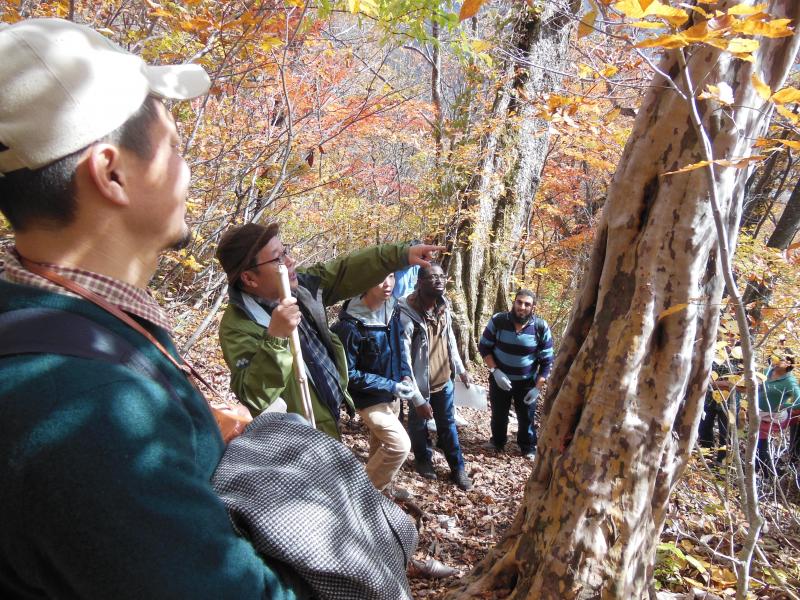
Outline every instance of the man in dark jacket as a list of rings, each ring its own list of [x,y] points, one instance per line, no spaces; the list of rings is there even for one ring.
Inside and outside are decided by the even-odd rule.
[[[432,450],[427,425],[429,419],[435,420],[439,445],[444,453],[451,471],[450,478],[463,491],[470,491],[474,486],[466,471],[455,422],[453,377],[458,376],[467,387],[472,382],[460,358],[453,331],[450,307],[444,295],[447,279],[440,265],[433,263],[428,267],[421,268],[415,292],[398,302],[398,313],[402,332],[403,350],[412,369],[414,391],[411,402],[415,408],[409,412],[408,426],[418,473],[424,478],[434,480],[438,478],[432,463]]]
[[[399,418],[401,399],[410,399],[413,394],[410,368],[401,349],[399,320],[393,317],[396,299],[392,295],[396,276],[390,273],[380,284],[368,290],[362,295],[347,301],[332,329],[342,341],[347,358],[349,383],[348,387],[358,412],[370,432],[369,457],[366,467],[368,476],[377,489],[382,490],[388,485],[404,462],[410,450],[410,439]]]
[[[18,353],[0,357],[0,583],[0,596],[7,598],[249,598],[293,599],[297,596],[275,562],[264,561],[249,542],[236,535],[224,506],[209,483],[225,446],[205,400],[175,363],[180,359],[171,339],[169,319],[146,290],[161,252],[188,236],[184,213],[190,172],[180,153],[180,141],[173,118],[159,98],[182,100],[205,94],[211,81],[199,65],[149,66],[89,28],[59,19],[30,19],[0,29],[0,208],[15,230],[15,247],[0,258],[0,329],[31,314],[83,321],[128,345],[160,373],[158,381],[122,364],[64,352]],[[107,307],[118,309],[156,339],[171,359]],[[11,338],[0,332],[0,347]],[[85,291],[92,301],[75,294]]]

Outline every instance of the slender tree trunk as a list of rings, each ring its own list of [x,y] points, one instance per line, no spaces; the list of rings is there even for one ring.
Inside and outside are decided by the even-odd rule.
[[[796,184],[779,220],[772,234],[767,242],[768,247],[783,249],[788,248],[800,228],[800,179]]]
[[[662,173],[699,161],[703,153],[689,115],[690,105],[658,74],[644,100],[609,191],[584,285],[558,353],[544,403],[544,426],[540,435],[537,457],[519,513],[506,536],[450,595],[453,599],[499,597],[535,599],[642,599],[647,588],[671,490],[683,472],[695,438],[714,348],[723,283],[718,262],[717,234],[709,203],[709,177],[701,170],[662,178]],[[765,131],[770,112],[750,85],[753,72],[774,89],[782,84],[797,54],[798,37],[762,41],[753,65],[707,47],[697,47],[688,58],[693,81],[716,85],[724,81],[733,88],[736,108],[725,114],[710,102],[702,104],[702,125],[710,135],[714,159],[747,156],[755,139]],[[716,170],[715,186],[730,247],[735,245],[746,171],[726,168]],[[794,0],[772,0],[766,10],[775,17],[800,18],[800,4]],[[683,90],[687,89],[675,51],[668,51],[659,66]]]
[[[433,134],[436,152],[436,165],[439,166],[441,158],[442,152],[443,122],[444,123],[442,106],[441,87],[441,49],[439,43],[439,23],[433,22],[431,28],[431,36],[433,40],[432,53],[431,78],[431,99],[434,109],[434,119]]]
[[[477,355],[476,341],[490,314],[507,307],[507,289],[514,252],[524,228],[539,182],[548,147],[548,124],[534,116],[536,110],[535,99],[555,88],[562,76],[557,73],[565,63],[573,16],[580,8],[581,0],[554,0],[535,10],[523,4],[514,27],[512,37],[513,56],[505,67],[505,84],[498,90],[489,119],[499,125],[481,139],[482,160],[468,186],[457,194],[464,199],[463,219],[459,225],[457,241],[447,268],[454,281],[453,306],[456,333],[463,355],[473,358]],[[530,66],[532,60],[548,69]]]

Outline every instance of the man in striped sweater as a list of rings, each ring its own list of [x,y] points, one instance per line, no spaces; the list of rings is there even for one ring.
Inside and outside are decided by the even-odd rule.
[[[496,313],[489,321],[480,339],[479,351],[491,374],[490,381],[491,425],[492,436],[484,448],[502,452],[506,442],[510,406],[513,399],[519,425],[517,439],[522,455],[530,459],[534,458],[537,439],[534,427],[534,417],[539,393],[550,372],[553,360],[553,345],[551,332],[545,320],[533,314],[537,297],[530,290],[522,289],[517,292],[511,312]]]

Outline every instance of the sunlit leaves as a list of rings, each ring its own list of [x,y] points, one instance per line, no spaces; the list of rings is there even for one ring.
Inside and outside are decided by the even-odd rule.
[[[636,19],[640,19],[650,16],[662,18],[675,27],[683,25],[688,19],[688,15],[685,10],[673,7],[655,0],[650,1],[646,0],[622,0],[613,5],[613,8],[628,17]]]
[[[705,10],[699,6],[679,5],[685,9],[656,1],[638,0],[623,0],[612,5],[620,14],[634,21],[626,23],[631,27],[637,29],[657,28],[651,24],[666,25],[672,28],[671,33],[640,40],[635,46],[642,48],[678,49],[694,44],[706,44],[728,52],[739,59],[752,62],[753,53],[761,46],[755,37],[765,37],[774,38],[790,36],[794,33],[789,19],[774,19],[764,11],[766,4],[760,4],[755,6],[735,5],[726,12]],[[704,17],[686,30],[680,29],[688,21],[688,9]],[[640,20],[649,17],[657,19]]]
[[[584,15],[579,24],[578,31],[578,38],[584,37],[590,34],[594,29],[594,24],[597,17],[597,10],[592,10],[585,15]]]
[[[738,15],[743,16],[756,15],[763,12],[766,9],[767,3],[760,4],[751,6],[744,4],[739,4],[732,7],[727,11],[727,14],[732,15]]]
[[[766,101],[770,100],[771,95],[771,91],[770,87],[760,80],[757,74],[752,74],[751,81],[756,91],[761,98]]]
[[[730,105],[734,103],[733,91],[729,84],[721,82],[717,86],[709,84],[704,92],[699,95],[697,99],[713,99],[725,105]]]
[[[777,104],[795,103],[800,102],[800,89],[791,87],[787,87],[778,91],[772,95],[771,100]]]
[[[676,170],[661,174],[664,176],[679,174],[688,172],[702,168],[713,164],[726,167],[741,169],[746,168],[750,163],[762,161],[764,157],[760,155],[729,160],[727,159],[719,159],[711,161],[700,161]]]

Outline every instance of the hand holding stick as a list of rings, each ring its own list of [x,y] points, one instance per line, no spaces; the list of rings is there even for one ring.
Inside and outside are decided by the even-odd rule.
[[[304,413],[306,418],[310,423],[312,427],[316,427],[315,422],[310,392],[306,375],[305,365],[302,355],[299,334],[296,327],[289,336],[289,343],[293,357],[293,365],[295,377],[299,385]],[[280,287],[280,299],[282,300],[291,297],[291,290],[287,267],[282,264],[278,266],[278,271]]]

